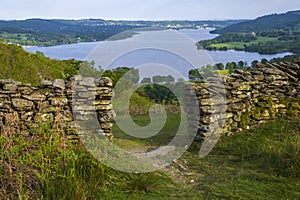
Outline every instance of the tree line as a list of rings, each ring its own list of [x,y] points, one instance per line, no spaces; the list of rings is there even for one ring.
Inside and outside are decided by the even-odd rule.
[[[289,55],[285,56],[282,58],[272,58],[271,60],[267,60],[266,58],[261,59],[260,61],[256,60],[252,61],[250,65],[245,61],[233,62],[229,62],[224,65],[223,63],[218,63],[214,65],[207,65],[200,68],[191,69],[189,72],[189,80],[193,81],[205,79],[205,77],[209,77],[221,72],[223,70],[227,70],[228,74],[234,73],[235,70],[241,70],[245,71],[250,67],[255,67],[259,63],[265,64],[270,63],[291,62],[298,58],[300,58],[300,54],[297,54],[293,55]]]

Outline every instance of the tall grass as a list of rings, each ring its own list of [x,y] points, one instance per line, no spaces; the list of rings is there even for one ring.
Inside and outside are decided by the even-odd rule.
[[[116,171],[103,165],[93,158],[79,142],[69,141],[65,135],[50,121],[31,128],[25,132],[12,127],[5,129],[1,126],[0,145],[1,150],[0,157],[0,199],[68,199],[72,200],[93,199],[208,199],[297,199],[300,195],[300,129],[299,120],[291,120],[281,119],[229,137],[222,137],[211,153],[203,159],[198,159],[198,153],[201,143],[195,142],[187,153],[163,171],[141,174],[133,174]],[[144,148],[148,146],[164,145],[178,128],[174,123],[178,120],[175,115],[171,115],[163,131],[149,140],[143,141],[124,136],[123,133],[118,133],[115,142],[123,148],[130,149],[132,144],[137,148]],[[133,118],[140,125],[149,123],[149,119],[145,116],[137,117]],[[116,128],[116,132],[121,131]]]
[[[119,172],[104,166],[97,160],[81,145],[79,141],[69,141],[59,128],[53,128],[58,126],[54,126],[53,122],[49,121],[45,123],[40,123],[28,130],[27,135],[21,134],[21,130],[10,128],[2,130],[0,137],[0,199],[68,199],[72,200],[93,199],[113,199],[115,196],[122,199],[134,194],[135,196],[144,195],[156,190],[163,185],[172,185],[173,183],[167,175],[160,173],[150,173],[141,175]]]
[[[41,123],[36,127],[31,128],[27,136],[20,134],[20,132],[7,132],[0,135],[0,148],[2,149],[0,157],[1,163],[1,185],[0,198],[3,199],[68,199],[83,199],[91,195],[85,191],[91,191],[100,190],[104,184],[105,168],[91,157],[79,144],[75,145],[69,141],[65,136],[61,134],[61,131],[52,129],[52,122]]]
[[[275,121],[269,122],[254,129],[248,130],[229,137],[221,137],[218,143],[211,153],[203,159],[199,160],[195,160],[195,146],[201,145],[197,142],[191,152],[186,155],[190,168],[202,175],[194,177],[197,182],[194,187],[198,192],[198,196],[204,196],[210,199],[298,199],[300,195],[300,131],[299,120],[278,119]]]
[[[274,122],[270,122],[261,127],[247,131],[232,138],[229,138],[222,143],[223,147],[230,151],[231,154],[241,158],[246,161],[254,161],[258,164],[260,168],[271,173],[272,175],[279,176],[296,178],[300,178],[300,128],[299,121],[294,119],[292,120],[286,120],[278,119]]]

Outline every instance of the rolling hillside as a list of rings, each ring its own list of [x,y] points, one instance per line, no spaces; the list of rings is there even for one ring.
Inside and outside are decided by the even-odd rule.
[[[29,19],[25,20],[10,20],[8,21],[0,20],[0,38],[5,41],[23,45],[33,45],[46,46],[62,44],[75,43],[78,41],[86,42],[97,41],[101,41],[109,38],[119,33],[136,28],[147,27],[172,28],[182,28],[213,27],[218,28],[241,22],[246,20],[207,21],[209,20],[203,21],[118,21],[98,19],[67,20],[54,19]]]
[[[210,33],[217,33],[221,35],[211,40],[200,41],[197,45],[209,50],[225,50],[232,49],[245,51],[252,52],[257,52],[263,54],[274,54],[278,53],[287,52],[300,53],[300,10],[296,11],[292,11],[282,14],[274,14],[261,17],[254,20],[239,23],[227,26],[227,27],[215,30]]]
[[[275,14],[263,16],[253,20],[239,23],[230,25],[224,28],[212,31],[212,33],[223,34],[227,33],[240,32],[257,32],[275,30],[281,30],[285,31],[290,30],[300,29],[300,10],[296,10],[298,11],[292,11],[282,14]]]
[[[76,73],[79,66],[80,62],[74,60],[62,61],[56,60],[52,60],[46,57],[40,52],[35,53],[35,54],[24,51],[21,47],[0,41],[0,79],[9,79],[9,78],[26,83],[30,83],[35,85],[40,83],[42,79],[52,80],[58,78],[66,78]]]

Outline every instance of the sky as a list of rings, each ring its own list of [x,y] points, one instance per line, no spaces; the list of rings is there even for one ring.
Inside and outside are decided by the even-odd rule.
[[[279,13],[283,13],[290,10],[300,10],[300,0],[83,0],[1,0],[0,17],[1,20],[14,19],[43,18],[50,19],[72,19],[95,18],[119,20],[205,20],[242,19],[251,19],[268,14]]]

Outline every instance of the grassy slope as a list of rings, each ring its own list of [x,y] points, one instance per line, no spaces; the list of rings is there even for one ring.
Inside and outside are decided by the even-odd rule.
[[[197,174],[195,176],[196,183],[194,187],[202,196],[223,199],[294,199],[300,196],[299,188],[300,184],[299,180],[300,174],[300,128],[298,122],[289,122],[283,120],[269,123],[259,128],[241,133],[235,136],[221,138],[218,144],[211,154],[202,160],[197,160],[193,153],[186,154],[191,171]]]
[[[265,43],[274,41],[278,41],[278,38],[266,37],[258,37],[257,40],[249,42],[233,42],[223,43],[213,44],[209,46],[212,47],[216,47],[218,49],[222,49],[220,48],[227,47],[229,49],[243,49],[244,47],[244,45],[249,45],[261,43]]]
[[[267,124],[255,129],[243,132],[231,137],[222,137],[212,152],[206,157],[200,160],[198,157],[198,151],[201,144],[195,142],[191,150],[170,167],[164,171],[169,174],[182,185],[170,194],[173,198],[186,199],[260,199],[288,198],[292,199],[297,198],[300,194],[299,188],[300,184],[299,180],[300,174],[300,127],[297,121],[278,120]],[[145,150],[145,143],[137,139],[130,139],[126,136],[115,126],[115,130],[118,134],[117,143],[124,148],[128,148],[132,151],[138,151],[138,146]],[[172,131],[168,132],[172,126],[170,122],[175,123],[179,121],[175,114],[168,119],[170,120],[165,127],[166,131],[161,132],[156,142],[161,145],[166,144],[173,136]],[[136,120],[142,120],[139,116]],[[154,143],[148,143],[150,146]]]
[[[0,155],[0,165],[1,171],[0,176],[0,199],[75,199],[192,199],[297,199],[300,195],[300,155],[300,130],[299,121],[277,120],[252,130],[246,131],[230,137],[222,137],[212,152],[202,160],[198,159],[198,151],[201,143],[194,143],[189,151],[169,167],[162,171],[144,174],[131,174],[119,172],[106,167],[95,160],[80,145],[72,144],[61,137],[60,132],[50,129],[49,123],[41,123],[39,127],[30,129],[31,136],[26,137],[7,130],[3,131],[0,137],[0,147],[3,151]],[[179,121],[177,115],[170,115],[167,124],[164,129],[158,136],[146,141],[131,138],[125,135],[114,125],[114,132],[116,139],[115,144],[132,151],[143,150],[147,147],[153,148],[158,145],[164,145],[172,138],[177,129],[174,125]],[[150,120],[144,116],[133,117],[136,122],[144,126]]]
[[[46,57],[41,53],[34,54],[24,51],[21,47],[5,43],[0,41],[0,79],[7,79],[9,78],[26,83],[39,84],[42,79],[46,79],[51,80],[59,78],[65,78],[70,75],[76,73],[76,64],[79,64],[75,61],[66,61],[52,60]]]

